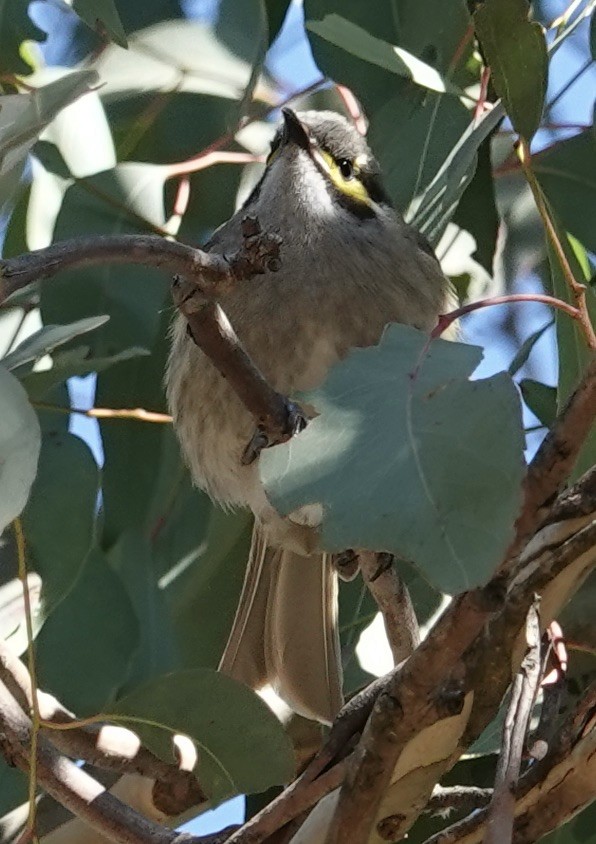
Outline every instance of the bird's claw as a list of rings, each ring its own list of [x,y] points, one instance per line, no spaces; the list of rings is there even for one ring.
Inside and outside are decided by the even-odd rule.
[[[304,429],[308,423],[308,418],[303,411],[297,404],[287,401],[286,406],[286,418],[280,431],[268,430],[262,425],[258,426],[243,453],[242,460],[242,465],[249,465],[255,461],[263,450],[287,441]]]

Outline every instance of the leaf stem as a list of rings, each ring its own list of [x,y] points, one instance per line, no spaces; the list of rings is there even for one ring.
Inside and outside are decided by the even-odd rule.
[[[570,266],[550,215],[544,195],[531,166],[531,153],[529,144],[525,139],[520,138],[518,148],[518,155],[547,235],[559,262],[563,274],[576,304],[577,313],[575,317],[579,323],[584,334],[588,347],[596,351],[596,335],[589,316],[586,299],[586,286],[575,278]]]
[[[437,324],[431,333],[431,339],[437,338],[455,321],[471,312],[484,308],[499,305],[520,302],[536,302],[544,304],[560,309],[575,319],[580,320],[581,313],[579,308],[555,297],[545,294],[509,294],[501,296],[493,297],[472,302],[445,314],[441,314],[438,319]]]
[[[133,408],[129,409],[123,408],[103,408],[95,407],[86,409],[71,407],[64,407],[48,403],[36,401],[31,401],[32,406],[40,410],[69,414],[73,413],[96,419],[127,419],[145,422],[165,424],[170,424],[173,418],[167,414],[151,411],[141,408]]]
[[[13,523],[18,563],[18,576],[22,583],[27,639],[28,668],[31,682],[31,720],[32,724],[29,769],[28,819],[26,827],[31,836],[31,840],[36,841],[35,828],[36,814],[37,764],[37,750],[38,738],[41,721],[37,691],[37,681],[33,635],[32,612],[28,585],[24,534],[21,520],[18,516]]]

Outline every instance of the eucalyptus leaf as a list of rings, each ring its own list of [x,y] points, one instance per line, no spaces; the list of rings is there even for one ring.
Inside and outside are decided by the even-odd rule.
[[[547,85],[548,65],[546,40],[543,29],[539,23],[528,20],[529,4],[526,0],[485,0],[474,12],[475,31],[480,41],[484,55],[491,69],[491,81],[502,100],[515,130],[528,141],[532,138],[539,126],[543,111]]]
[[[20,181],[28,153],[42,131],[58,112],[86,92],[97,79],[95,71],[86,70],[72,72],[55,81],[27,93],[0,96],[0,209],[12,198],[16,191]],[[0,0],[0,17],[4,11]]]
[[[39,42],[44,42],[48,35],[34,23],[29,15],[30,0],[0,0],[0,73],[30,74],[31,68],[21,55],[20,49],[23,41],[28,40]]]
[[[27,501],[31,487],[36,475],[41,440],[38,420],[23,388],[9,371],[0,365],[0,533],[21,513]]]
[[[322,541],[326,549],[364,548],[389,551],[415,564],[434,587],[451,594],[484,582],[491,575],[513,534],[513,523],[521,502],[521,484],[524,473],[520,404],[513,382],[504,372],[483,380],[467,380],[482,356],[479,348],[438,340],[428,343],[428,336],[405,325],[390,325],[378,346],[354,351],[333,369],[322,387],[302,397],[319,412],[303,432],[288,443],[263,452],[260,459],[261,474],[272,503],[285,516],[305,504],[322,503],[324,510]]]
[[[74,376],[83,376],[93,372],[98,373],[116,364],[136,358],[149,356],[150,352],[146,349],[135,347],[104,357],[93,357],[87,345],[57,352],[52,355],[52,364],[51,368],[36,372],[32,371],[19,376],[22,383],[32,401],[39,401],[52,389],[57,385]]]
[[[141,531],[133,529],[123,532],[109,554],[110,563],[118,573],[127,590],[128,594],[138,616],[144,623],[140,630],[140,641],[134,659],[124,692],[159,675],[180,667],[172,621],[169,616],[167,603],[163,590],[159,588],[152,543]]]
[[[337,14],[326,15],[322,22],[310,21],[306,26],[310,31],[363,60],[410,80],[424,88],[440,93],[449,93],[460,97],[463,92],[442,76],[437,70],[406,50],[370,35],[366,30]]]
[[[286,18],[287,12],[290,7],[292,0],[265,0],[265,4],[268,26],[268,41],[270,46],[274,42],[282,27]]]
[[[137,689],[111,707],[111,712],[121,716],[131,716],[131,726],[154,751],[169,761],[173,761],[171,740],[173,734],[181,733],[190,737],[198,745],[199,757],[197,772],[201,784],[213,803],[235,794],[258,792],[286,782],[293,776],[295,762],[291,745],[279,721],[263,701],[247,687],[214,670],[203,668],[164,675]],[[154,726],[145,726],[141,721],[150,722]]]
[[[1,361],[7,369],[12,370],[32,361],[37,361],[57,347],[82,334],[95,329],[106,323],[109,318],[106,314],[101,316],[91,317],[66,325],[46,325],[26,338],[10,353]]]
[[[72,7],[79,17],[93,30],[107,33],[111,40],[121,47],[126,48],[127,44],[126,34],[122,25],[114,0],[73,0]]]
[[[571,393],[576,389],[585,370],[592,358],[592,352],[588,346],[587,340],[578,322],[565,312],[557,309],[555,315],[559,363],[559,373],[557,391],[557,408],[560,413]],[[567,234],[555,214],[551,212],[551,220],[558,240],[564,253],[568,267],[576,280],[581,283],[588,281],[589,265],[583,245]],[[549,240],[547,244],[553,294],[562,300],[574,303],[568,280],[557,251]],[[572,477],[576,479],[596,463],[596,431],[592,430],[581,448]],[[596,293],[588,283],[586,287],[586,306],[592,325],[596,325]]]
[[[79,576],[72,589],[47,620],[37,638],[37,668],[40,687],[49,689],[69,708],[81,716],[94,715],[111,703],[126,680],[139,639],[139,623],[124,586],[99,549],[93,547],[87,556]]]
[[[88,445],[75,435],[66,432],[46,434],[43,438],[38,470],[29,501],[22,516],[32,567],[42,577],[43,585],[42,596],[43,606],[37,620],[47,616],[73,588],[94,540],[97,499],[99,488],[99,471]],[[68,523],[68,543],[64,543],[64,529]]]
[[[557,414],[557,391],[555,387],[549,386],[536,381],[532,379],[523,379],[520,383],[520,389],[525,403],[537,419],[546,427],[550,427],[553,423]]]
[[[563,226],[571,233],[591,252],[596,252],[596,232],[593,223],[593,215],[596,204],[596,137],[594,126],[566,140],[561,141],[532,157],[532,166],[540,184]]]
[[[545,836],[540,839],[541,844],[591,844],[596,824],[596,802],[592,802],[558,829]]]
[[[508,372],[512,376],[518,373],[527,362],[537,342],[541,339],[545,332],[553,326],[554,320],[551,319],[538,329],[526,338],[516,353],[508,368]]]

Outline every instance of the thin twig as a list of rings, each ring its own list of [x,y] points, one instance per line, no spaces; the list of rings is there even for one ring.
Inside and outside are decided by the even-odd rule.
[[[408,589],[394,566],[392,554],[369,552],[359,552],[358,557],[363,578],[383,617],[385,629],[395,665],[410,656],[420,641],[420,632],[416,616]]]
[[[120,844],[204,844],[204,840],[170,830],[149,821],[109,793],[95,780],[73,762],[58,752],[49,741],[40,735],[37,748],[36,765],[37,781],[40,786],[63,805],[103,835]],[[31,759],[30,753],[32,725],[4,684],[0,681],[0,746],[6,759],[25,772],[29,770]]]
[[[154,411],[149,411],[143,408],[101,408],[95,407],[87,409],[61,406],[37,401],[31,401],[32,406],[39,410],[70,415],[71,413],[85,416],[89,418],[102,419],[127,419],[149,423],[168,424],[172,424],[172,416]]]
[[[519,777],[529,721],[539,686],[541,673],[540,644],[540,626],[537,600],[528,612],[526,627],[526,637],[527,651],[513,683],[510,701],[503,730],[503,737],[497,769],[493,795],[488,811],[486,833],[483,844],[509,844],[512,840],[515,809],[515,788]]]
[[[339,786],[344,778],[348,762],[344,760],[313,780],[305,776],[306,772],[252,818],[230,837],[229,844],[259,844],[279,829],[317,804],[321,799]]]
[[[574,276],[555,228],[541,187],[532,169],[530,148],[526,139],[520,138],[518,149],[518,153],[525,176],[532,193],[547,236],[556,255],[562,272],[579,312],[577,319],[584,335],[589,348],[596,350],[596,334],[588,311],[586,295],[586,285],[578,281]]]
[[[462,317],[477,310],[500,305],[527,302],[536,302],[548,305],[563,311],[573,318],[580,320],[580,310],[561,299],[545,294],[509,294],[501,296],[497,296],[468,303],[448,313],[440,315],[436,325],[431,334],[431,339],[441,336],[451,325]]]
[[[125,774],[137,774],[155,781],[154,799],[155,807],[171,817],[207,800],[195,775],[190,771],[164,761],[140,744],[138,736],[132,731],[123,727],[100,724],[85,727],[53,696],[40,691],[33,697],[31,678],[25,666],[6,643],[0,642],[0,679],[23,709],[29,710],[36,706],[39,714],[42,735],[49,739],[58,750],[71,758],[83,760],[99,768]]]

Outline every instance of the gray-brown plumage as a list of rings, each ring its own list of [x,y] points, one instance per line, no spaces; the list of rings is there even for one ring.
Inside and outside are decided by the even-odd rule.
[[[393,320],[429,330],[446,304],[449,287],[428,244],[391,207],[379,180],[378,167],[365,141],[345,119],[331,112],[294,113],[284,110],[284,123],[275,138],[265,174],[241,210],[219,228],[206,248],[223,253],[235,252],[241,242],[240,220],[249,212],[257,217],[262,230],[281,235],[281,268],[240,283],[220,302],[244,346],[270,383],[285,396],[320,385],[331,367],[353,347],[376,344],[386,324]],[[256,517],[247,575],[236,616],[220,669],[257,689],[270,682],[291,707],[308,717],[330,722],[342,704],[341,667],[337,626],[337,587],[335,570],[318,546],[318,508],[305,508],[283,520],[269,504],[260,481],[258,462],[242,466],[241,457],[256,428],[254,420],[213,365],[187,336],[185,320],[179,315],[174,322],[172,347],[167,372],[167,395],[178,437],[195,482],[223,505],[249,507]]]

